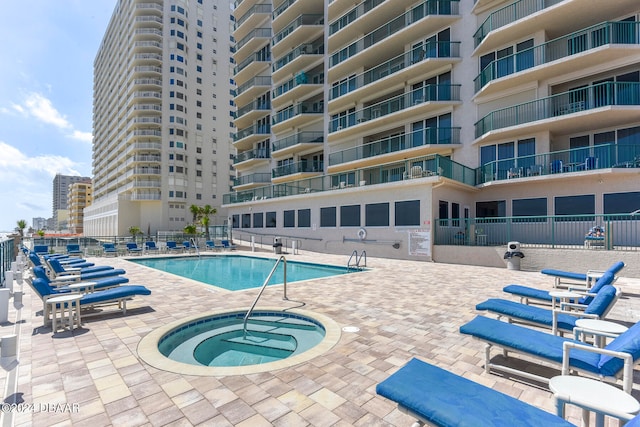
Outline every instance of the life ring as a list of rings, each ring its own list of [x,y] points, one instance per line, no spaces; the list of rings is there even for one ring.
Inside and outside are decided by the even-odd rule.
[[[360,228],[357,233],[359,239],[362,240],[366,239],[367,233],[365,229],[364,228]]]

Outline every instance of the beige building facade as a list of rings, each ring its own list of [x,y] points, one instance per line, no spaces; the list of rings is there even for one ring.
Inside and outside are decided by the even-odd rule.
[[[93,201],[93,187],[91,182],[76,182],[69,185],[68,199],[67,203],[69,215],[68,218],[68,229],[70,233],[79,234],[83,234],[84,209],[91,205]]]

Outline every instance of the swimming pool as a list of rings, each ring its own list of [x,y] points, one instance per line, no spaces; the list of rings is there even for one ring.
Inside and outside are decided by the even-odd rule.
[[[187,278],[233,291],[254,288],[262,285],[275,264],[275,259],[236,255],[204,255],[200,257],[173,257],[130,259],[132,262]],[[347,268],[334,266],[293,261],[287,260],[287,282],[315,279],[348,273]],[[269,285],[282,284],[284,280],[283,276],[284,268],[282,262],[269,282]]]

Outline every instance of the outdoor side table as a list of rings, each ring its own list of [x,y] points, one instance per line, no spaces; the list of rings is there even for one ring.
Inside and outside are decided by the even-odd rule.
[[[54,297],[49,299],[45,302],[50,306],[50,310],[52,318],[52,332],[56,333],[58,329],[58,314],[60,317],[60,322],[63,329],[68,325],[69,329],[73,330],[74,326],[81,327],[80,305],[79,302],[83,295],[84,294],[70,294]]]
[[[604,416],[607,415],[626,420],[631,418],[640,411],[640,403],[631,395],[611,385],[594,379],[569,375],[562,375],[551,378],[549,382],[549,388],[553,392],[556,403],[557,415],[564,418],[565,403],[571,404],[582,408],[582,425],[588,427],[590,411],[596,412],[596,427],[604,427]]]
[[[594,345],[601,348],[606,344],[606,337],[610,337],[614,338],[628,330],[626,326],[616,323],[604,320],[596,319],[578,319],[575,324],[574,333],[576,339],[579,339],[581,334],[590,334],[594,335]]]

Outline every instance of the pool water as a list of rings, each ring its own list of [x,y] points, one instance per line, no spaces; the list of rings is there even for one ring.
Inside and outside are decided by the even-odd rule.
[[[171,331],[162,338],[158,344],[160,353],[172,360],[186,364],[217,367],[232,367],[262,364],[284,359],[304,352],[320,343],[325,335],[325,328],[313,319],[298,315],[284,312],[257,312],[251,316],[247,325],[247,334],[243,330],[243,321],[244,313],[238,312],[204,318],[184,325]]]
[[[204,255],[200,257],[171,257],[136,259],[131,261],[149,267],[233,291],[261,287],[276,262],[274,259],[234,255],[210,256]],[[287,260],[287,283],[292,282],[333,276],[348,273],[346,267],[341,267],[292,261]],[[282,262],[268,283],[269,285],[280,284],[284,282],[283,274],[284,268]]]

